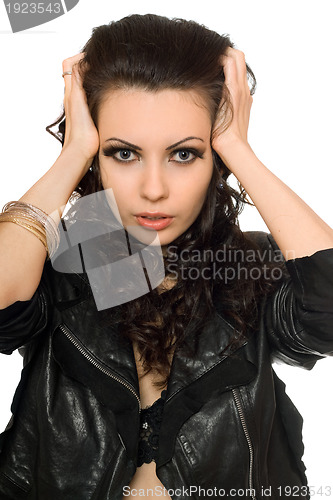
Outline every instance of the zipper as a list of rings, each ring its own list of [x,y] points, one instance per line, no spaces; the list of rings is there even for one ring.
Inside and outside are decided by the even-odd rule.
[[[241,422],[246,439],[248,445],[250,458],[249,467],[249,486],[250,490],[255,492],[253,484],[253,472],[254,454],[252,442],[250,436],[246,422],[239,395],[239,391],[235,389],[232,389],[232,393],[236,404],[237,409]],[[256,496],[251,494],[251,499],[256,500]]]
[[[141,411],[141,402],[139,397],[133,387],[131,386],[122,379],[114,375],[108,368],[104,366],[95,359],[85,350],[83,346],[70,330],[64,324],[60,324],[59,327],[61,330],[70,341],[78,350],[89,362],[103,373],[109,377],[115,380],[121,384],[125,387],[134,395],[137,400],[139,408],[139,414]]]

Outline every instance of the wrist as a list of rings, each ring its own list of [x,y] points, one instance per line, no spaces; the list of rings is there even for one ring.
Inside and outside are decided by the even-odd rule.
[[[222,160],[231,171],[233,165],[238,163],[238,159],[247,156],[253,157],[254,153],[249,143],[239,138],[234,137],[229,139],[226,141],[217,142],[213,144],[213,148]]]
[[[79,147],[77,147],[73,144],[71,145],[67,145],[63,147],[58,159],[62,158],[66,161],[70,162],[71,168],[75,168],[76,166],[83,171],[87,171],[93,162],[94,156],[90,156],[81,151]]]

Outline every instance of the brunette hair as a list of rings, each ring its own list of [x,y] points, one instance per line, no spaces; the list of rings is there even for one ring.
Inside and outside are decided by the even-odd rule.
[[[160,294],[155,290],[137,299],[119,306],[121,319],[121,330],[124,336],[136,342],[144,365],[145,373],[155,368],[164,378],[158,386],[163,387],[168,380],[170,369],[170,354],[175,347],[183,343],[189,322],[196,325],[197,336],[207,315],[212,312],[216,298],[223,303],[223,313],[233,325],[235,334],[232,343],[236,347],[255,330],[258,317],[258,304],[262,296],[272,293],[276,281],[273,276],[262,273],[257,280],[236,274],[233,280],[227,282],[221,274],[215,279],[204,279],[203,268],[207,266],[207,261],[192,257],[193,250],[204,253],[206,249],[214,252],[231,249],[258,251],[259,247],[239,229],[238,217],[245,203],[250,203],[242,186],[238,183],[238,188],[232,188],[227,182],[230,172],[219,156],[213,150],[214,170],[203,207],[197,219],[188,230],[169,245],[174,247],[172,273],[178,276],[176,284],[172,289]],[[90,112],[96,126],[100,107],[110,91],[117,89],[129,89],[136,88],[154,92],[165,89],[194,90],[202,97],[209,111],[213,125],[217,115],[226,117],[228,109],[232,111],[220,58],[233,44],[228,35],[221,35],[193,21],[173,19],[151,14],[130,16],[93,29],[92,35],[81,51],[86,53],[79,66]],[[98,158],[96,154],[91,167],[74,190],[73,197],[84,196],[102,190]],[[57,121],[47,127],[47,131],[64,143],[65,123],[64,111]],[[278,266],[277,261],[272,264],[242,259],[242,263],[248,269]],[[252,94],[255,89],[256,81],[252,70],[247,66]],[[195,280],[182,278],[190,269],[197,269]],[[114,321],[112,310],[100,314],[104,321]],[[241,258],[227,262],[235,271]],[[59,123],[58,133],[53,133],[50,128]],[[166,258],[166,272],[170,275],[170,267]],[[226,118],[220,127],[228,127]],[[184,250],[189,258],[183,260]]]

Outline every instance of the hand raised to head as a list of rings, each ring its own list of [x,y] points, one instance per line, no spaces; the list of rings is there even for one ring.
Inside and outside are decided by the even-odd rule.
[[[236,49],[229,47],[225,55],[221,56],[221,64],[223,68],[225,79],[226,92],[229,96],[230,105],[223,106],[217,117],[213,128],[212,141],[212,145],[213,149],[219,152],[230,146],[233,147],[239,142],[248,144],[247,137],[251,107],[253,100],[248,82],[247,74],[247,70],[244,53]],[[225,93],[222,98],[223,103],[226,98]]]
[[[84,53],[80,53],[72,57],[65,59],[62,64],[65,84],[64,105],[66,120],[65,138],[63,148],[73,147],[77,149],[78,154],[83,155],[87,160],[92,159],[98,151],[99,147],[99,137],[98,132],[93,121],[88,107],[86,95],[82,85],[82,78],[79,70],[78,65],[84,57]],[[81,72],[84,67],[85,63],[81,63]],[[68,72],[72,74],[65,74]]]

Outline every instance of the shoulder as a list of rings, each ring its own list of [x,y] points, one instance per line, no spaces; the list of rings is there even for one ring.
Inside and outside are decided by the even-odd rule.
[[[243,234],[247,240],[248,240],[256,244],[261,248],[265,248],[269,249],[271,248],[274,250],[279,250],[279,248],[273,237],[270,233],[262,231],[245,231],[247,232],[243,232]]]
[[[40,288],[47,292],[48,298],[49,298],[48,303],[61,309],[66,308],[84,300],[91,294],[91,289],[89,283],[88,277],[86,273],[79,273],[69,267],[67,268],[59,266],[56,261],[52,263],[50,260],[45,263],[40,284]]]
[[[249,244],[249,248],[257,252],[257,259],[261,262],[279,263],[281,265],[285,264],[285,259],[279,247],[273,237],[271,233],[266,232],[262,231],[247,231],[243,233],[245,239]]]

